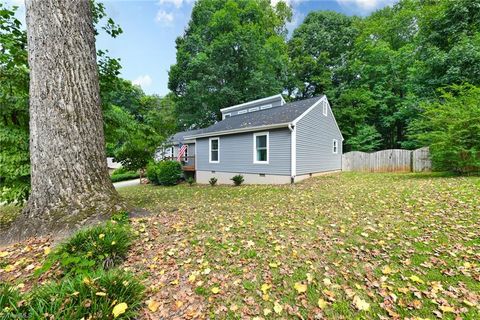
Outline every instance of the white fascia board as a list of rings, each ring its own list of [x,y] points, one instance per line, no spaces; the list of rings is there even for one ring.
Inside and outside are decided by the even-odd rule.
[[[277,124],[260,126],[244,128],[234,129],[230,130],[218,131],[214,132],[195,135],[185,137],[185,139],[193,139],[209,137],[222,135],[226,135],[239,133],[257,131],[262,130],[279,128],[288,127],[289,123],[280,123],[282,124]]]
[[[240,104],[225,108],[219,110],[223,113],[223,112],[239,108],[240,107],[244,107],[253,104],[270,100],[276,98],[280,97],[282,100],[282,106],[285,102],[285,100],[284,100],[282,95],[281,94],[277,94],[279,95],[276,95],[264,98],[251,101]]]
[[[331,109],[330,105],[326,96],[325,95],[310,107],[303,113],[292,122],[292,125],[295,126],[298,122],[300,120],[306,115],[323,101],[327,102],[328,110],[329,110],[332,117],[340,135],[342,138],[342,142],[344,139],[344,138],[340,129],[333,113]]]

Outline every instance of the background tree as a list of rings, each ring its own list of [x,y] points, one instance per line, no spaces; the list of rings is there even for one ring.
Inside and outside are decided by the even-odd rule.
[[[0,3],[0,125],[0,202],[5,201],[11,202],[28,196],[30,175],[28,140],[28,83],[29,79],[28,74],[26,46],[26,34],[21,28],[21,22],[15,18],[15,8],[9,9]]]
[[[9,8],[0,3],[0,35],[2,46],[0,53],[0,113],[1,117],[0,136],[0,201],[14,202],[21,205],[30,192],[30,180],[28,94],[29,72],[27,64],[26,35],[19,20],[15,19],[15,7]],[[97,51],[101,100],[104,117],[104,129],[108,156],[115,156],[116,150],[124,147],[125,142],[141,128],[147,125],[152,127],[155,134],[149,137],[154,137],[159,140],[147,139],[151,144],[160,145],[163,139],[175,131],[175,121],[173,117],[173,99],[169,96],[163,98],[156,96],[146,96],[139,86],[134,86],[131,82],[120,78],[121,65],[119,60],[109,56],[106,50]],[[116,38],[123,31],[114,21],[106,17],[105,8],[101,3],[91,2],[93,15],[97,34],[101,29]],[[151,159],[152,153],[147,158]]]
[[[102,113],[100,100],[98,74],[96,61],[95,40],[91,4],[88,0],[77,1],[26,0],[29,67],[31,72],[29,90],[31,186],[31,194],[21,216],[14,222],[11,232],[22,237],[58,230],[69,230],[90,221],[108,216],[121,208],[121,201],[109,178],[106,163]]]
[[[447,89],[441,90],[441,99],[435,102],[422,104],[424,110],[421,117],[411,126],[412,136],[424,145],[429,145],[434,169],[441,170],[454,171],[459,173],[480,172],[480,87],[476,87],[471,85],[453,85]]]
[[[176,96],[176,113],[180,127],[186,128],[192,126],[202,127],[210,124],[219,118],[221,108],[281,92],[286,84],[288,60],[287,47],[285,42],[286,34],[285,23],[291,18],[291,9],[283,2],[279,2],[274,9],[268,0],[200,0],[195,3],[190,21],[184,35],[176,40],[177,54],[176,64],[172,66],[169,72],[169,87]]]

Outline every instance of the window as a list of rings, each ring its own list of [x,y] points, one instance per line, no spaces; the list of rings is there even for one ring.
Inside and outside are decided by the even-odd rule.
[[[326,117],[327,116],[328,108],[328,103],[325,101],[322,102],[323,106],[323,113]]]
[[[268,109],[272,107],[272,104],[267,104],[269,105],[264,105],[259,108],[262,110]]]
[[[252,112],[260,110],[259,109],[259,107],[254,107],[252,108],[251,108],[247,111]]]
[[[226,113],[225,115],[224,113],[223,119],[225,119],[231,117],[231,113]]]
[[[247,113],[247,112],[246,108],[245,110],[241,110],[236,113],[238,114],[243,114]]]
[[[209,141],[209,162],[212,163],[219,163],[220,161],[220,153],[219,155],[220,145],[219,138],[210,138]]]
[[[333,143],[332,150],[333,154],[337,154],[338,152],[338,141],[335,139],[333,139]]]
[[[254,133],[253,139],[254,149],[254,157],[253,161],[254,163],[263,164],[268,164],[269,160],[269,133],[267,132],[264,132],[260,133]]]

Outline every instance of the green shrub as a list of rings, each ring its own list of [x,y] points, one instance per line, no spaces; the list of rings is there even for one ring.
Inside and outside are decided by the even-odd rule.
[[[105,224],[79,231],[66,242],[62,244],[49,255],[44,265],[39,271],[39,273],[43,272],[49,269],[54,265],[58,263],[64,273],[83,274],[87,274],[93,269],[99,268],[108,269],[120,263],[125,257],[134,237],[129,225],[112,221]]]
[[[421,144],[430,146],[430,150],[433,168],[440,171],[451,171],[464,174],[469,173],[480,172],[480,87],[465,85],[460,86],[454,85],[445,90],[441,91],[442,95],[438,102],[428,103],[423,105],[424,110],[421,118],[410,126],[410,132],[412,136],[418,140]]]
[[[182,168],[180,163],[175,161],[162,161],[157,163],[152,163],[147,166],[147,176],[150,181],[155,184],[168,186],[177,184],[179,182],[182,172]]]
[[[88,276],[65,277],[60,283],[47,284],[34,289],[28,296],[24,312],[27,316],[24,318],[35,319],[44,319],[46,314],[50,315],[50,319],[113,319],[112,312],[115,306],[121,303],[126,303],[127,307],[126,312],[120,315],[115,319],[134,319],[143,303],[143,296],[144,288],[132,274],[117,270],[95,272]]]
[[[124,174],[132,171],[124,167],[120,167],[120,168],[114,170],[111,174],[112,175],[117,175]]]
[[[233,181],[236,186],[240,186],[244,181],[244,177],[241,175],[235,175],[231,180]]]
[[[192,186],[195,182],[194,178],[192,177],[188,177],[190,178],[186,178],[188,179],[186,180],[189,185]]]
[[[21,296],[19,292],[15,289],[9,285],[5,283],[0,283],[0,319],[16,319],[15,315],[20,314],[20,312],[18,304],[21,300]]]
[[[128,171],[124,173],[115,173],[114,171],[110,177],[110,178],[112,182],[116,182],[128,180],[136,179],[140,177],[140,175],[138,172],[134,171]]]
[[[210,177],[209,183],[211,186],[215,186],[218,180],[216,179],[218,178],[213,177],[211,179]]]

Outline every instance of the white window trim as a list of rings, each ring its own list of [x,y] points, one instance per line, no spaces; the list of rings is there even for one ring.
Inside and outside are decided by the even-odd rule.
[[[332,144],[332,153],[334,154],[338,154],[338,141],[337,139],[333,139]]]
[[[244,109],[245,110],[240,110],[236,113],[239,114],[244,114],[248,112],[248,110]]]
[[[260,106],[260,109],[263,110],[267,109],[272,108],[272,104],[268,104],[266,105]]]
[[[328,115],[328,105],[327,101],[323,100],[322,106],[323,108],[323,115],[326,116]]]
[[[269,132],[267,131],[265,132],[257,132],[253,134],[253,163],[256,164],[269,164],[269,153],[270,155],[269,148]],[[256,136],[266,136],[267,157],[267,160],[265,161],[259,161],[258,162],[257,157]]]
[[[253,107],[248,109],[249,112],[252,112],[260,110],[259,109],[258,105],[257,107]]]
[[[231,113],[227,113],[223,115],[223,119],[226,119],[227,117],[231,117]]]
[[[218,137],[211,137],[213,138],[209,138],[209,163],[220,163],[220,138]],[[212,149],[211,148],[212,144],[212,140],[217,140],[218,142],[217,153],[218,151],[218,160],[216,161],[212,161],[212,156],[211,158],[212,153]]]

